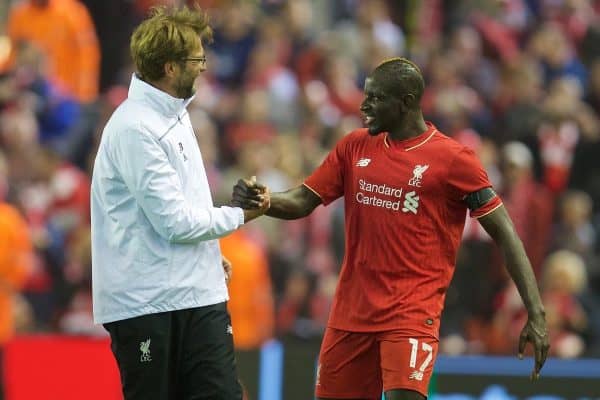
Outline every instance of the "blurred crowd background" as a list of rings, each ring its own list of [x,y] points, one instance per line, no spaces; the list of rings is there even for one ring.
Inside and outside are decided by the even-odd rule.
[[[600,356],[600,0],[263,0],[259,1],[201,0],[197,2],[209,11],[215,32],[213,44],[207,46],[208,66],[189,110],[217,204],[227,204],[235,180],[254,175],[276,192],[298,184],[317,166],[339,138],[363,124],[359,112],[365,75],[385,58],[407,56],[421,67],[427,86],[422,103],[424,113],[440,130],[476,150],[513,218],[539,280],[551,333],[551,355],[565,358]],[[129,35],[151,6],[165,2],[146,0],[3,0],[0,4],[0,334],[0,346],[16,334],[48,332],[78,335],[106,335],[103,328],[92,323],[90,281],[89,189],[95,152],[105,121],[126,96],[132,69],[128,51]],[[263,217],[221,241],[223,252],[234,263],[230,306],[238,349],[255,349],[271,337],[318,338],[323,334],[343,254],[343,205],[339,201],[326,208],[320,207],[306,219],[285,222]],[[468,220],[455,276],[448,294],[442,326],[440,352],[447,354],[513,354],[526,314],[493,243],[476,221]]]

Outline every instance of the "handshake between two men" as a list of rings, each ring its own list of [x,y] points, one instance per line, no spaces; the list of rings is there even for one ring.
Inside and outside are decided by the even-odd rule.
[[[266,213],[271,204],[270,192],[269,188],[262,184],[256,182],[256,177],[254,175],[249,179],[239,179],[233,189],[231,204],[231,206],[243,208],[244,214],[244,222],[248,222]]]

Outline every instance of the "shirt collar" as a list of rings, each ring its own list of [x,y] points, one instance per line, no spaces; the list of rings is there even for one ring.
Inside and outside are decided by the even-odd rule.
[[[128,93],[128,98],[146,103],[153,109],[167,117],[174,117],[180,114],[189,104],[193,100],[195,96],[186,99],[176,98],[142,80],[134,73],[132,77]]]
[[[421,146],[429,141],[434,135],[437,131],[437,128],[430,122],[426,120],[427,130],[415,137],[403,140],[392,140],[388,138],[388,134],[386,131],[384,138],[384,144],[387,148],[408,151],[415,149]]]

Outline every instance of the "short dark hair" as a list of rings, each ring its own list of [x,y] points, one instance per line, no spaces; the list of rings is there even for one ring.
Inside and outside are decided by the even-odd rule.
[[[191,9],[185,6],[180,8],[160,6],[152,8],[149,17],[136,28],[132,35],[130,45],[130,51],[138,73],[142,79],[152,81],[161,79],[164,75],[164,64],[173,61],[180,61],[189,55],[200,39],[212,40],[212,30],[209,25],[209,16],[197,6]]]
[[[399,57],[395,57],[384,61],[375,68],[370,75],[383,84],[384,87],[391,95],[414,94],[418,104],[423,94],[425,85],[422,74],[418,66],[413,62],[405,58]]]

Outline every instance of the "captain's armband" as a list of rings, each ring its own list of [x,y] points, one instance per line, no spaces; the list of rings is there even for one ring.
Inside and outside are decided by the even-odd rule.
[[[496,196],[496,192],[491,187],[487,187],[480,190],[476,192],[471,193],[464,198],[465,202],[466,202],[468,207],[471,211],[475,211],[486,204],[492,199]]]

